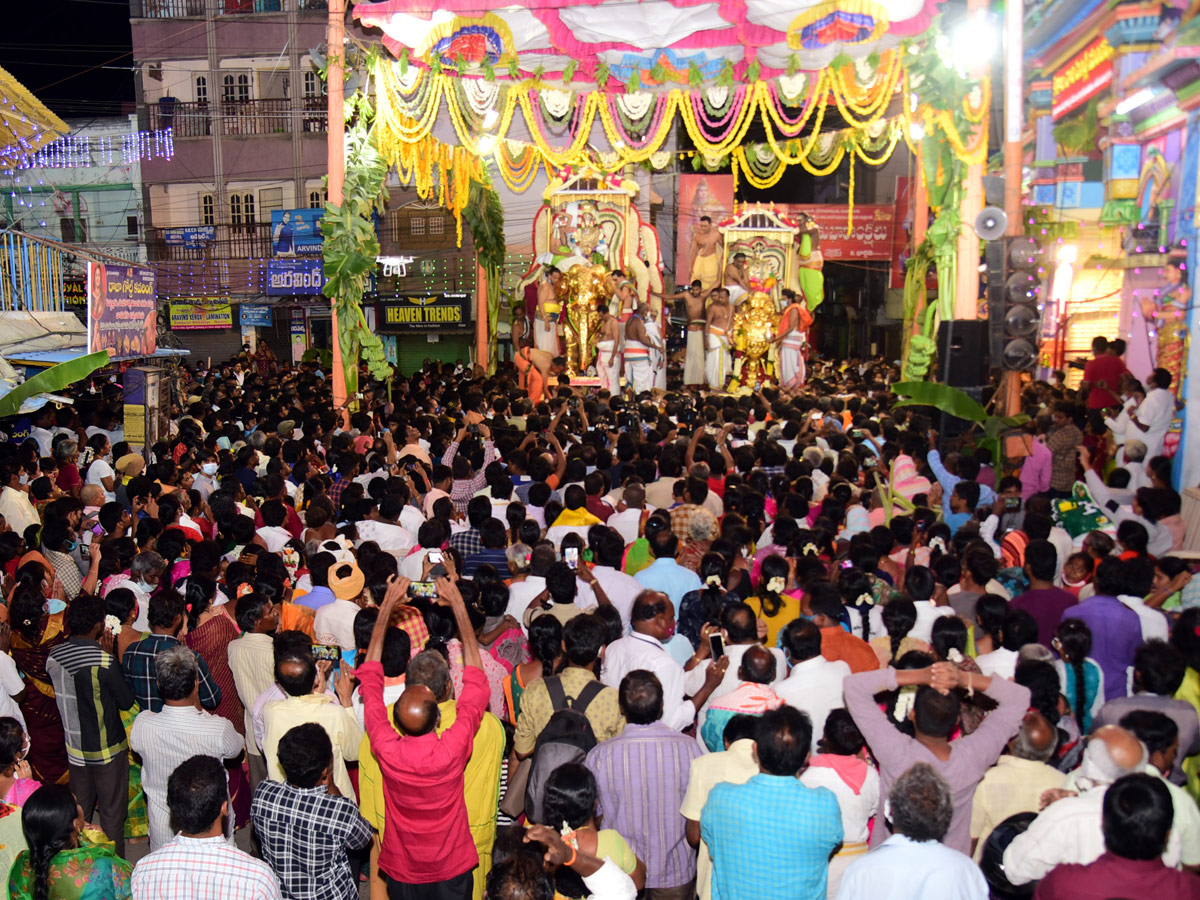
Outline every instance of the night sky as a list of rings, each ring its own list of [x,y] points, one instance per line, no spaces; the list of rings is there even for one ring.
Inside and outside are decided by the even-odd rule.
[[[9,24],[0,40],[0,63],[55,113],[67,119],[118,115],[134,111],[134,96],[128,0],[25,0],[9,7]]]

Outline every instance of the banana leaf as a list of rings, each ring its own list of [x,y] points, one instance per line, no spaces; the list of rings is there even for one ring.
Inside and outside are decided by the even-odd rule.
[[[895,404],[896,407],[911,406],[927,406],[937,408],[957,418],[981,424],[988,420],[986,409],[966,393],[954,387],[934,382],[913,381],[894,384],[892,389],[895,394],[903,398]]]
[[[59,392],[70,385],[82,380],[93,372],[109,363],[109,354],[107,350],[100,350],[50,367],[27,379],[7,393],[0,397],[0,418],[16,415],[21,411],[24,401],[38,394]]]

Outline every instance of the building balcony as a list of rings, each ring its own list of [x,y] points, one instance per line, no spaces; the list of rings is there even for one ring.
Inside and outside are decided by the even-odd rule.
[[[271,226],[268,221],[246,224],[221,224],[209,226],[211,233],[199,233],[203,229],[153,228],[147,231],[147,250],[150,261],[201,262],[220,260],[264,259],[272,256]],[[185,236],[184,231],[192,232]]]
[[[226,136],[245,136],[289,134],[293,131],[293,101],[289,99],[250,99],[223,102],[220,117],[209,102],[184,102],[165,97],[156,104],[149,104],[148,110],[151,129],[173,128],[175,139],[207,137],[217,133]],[[325,97],[306,97],[300,101],[302,113],[301,133],[325,132],[327,123]]]
[[[213,6],[211,12],[216,15],[265,14],[287,12],[294,9],[298,11],[322,11],[327,9],[327,0],[214,0],[140,0],[140,11],[135,4],[133,18],[201,18],[210,14],[209,7]]]

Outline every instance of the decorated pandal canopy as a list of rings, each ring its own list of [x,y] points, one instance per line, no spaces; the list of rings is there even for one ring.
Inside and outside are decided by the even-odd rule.
[[[679,121],[710,169],[729,158],[735,176],[760,189],[775,185],[788,165],[800,165],[816,176],[832,174],[846,158],[872,166],[885,163],[900,140],[909,140],[908,120],[942,116],[951,127],[948,139],[958,154],[981,162],[987,140],[964,138],[946,112],[919,106],[887,114],[899,88],[908,93],[905,42],[927,29],[944,0],[762,0],[612,2],[564,5],[558,0],[528,0],[483,13],[463,0],[442,0],[428,5],[410,0],[387,0],[353,8],[360,23],[381,29],[383,43],[396,59],[377,67],[379,146],[401,164],[401,171],[440,164],[446,176],[467,164],[422,148],[445,115],[463,152],[493,158],[504,182],[515,192],[527,189],[545,166],[548,174],[566,165],[593,164],[613,172],[632,162],[663,169],[675,158],[674,127]],[[975,123],[986,114],[988,97],[980,95],[966,112]],[[747,133],[759,125],[766,139],[747,144]],[[837,110],[835,129],[826,124],[830,108]]]
[[[771,188],[794,164],[821,178],[845,165],[849,184],[847,234],[853,229],[856,167],[883,165],[903,140],[915,155],[930,210],[940,215],[915,251],[905,291],[905,360],[912,342],[923,353],[936,322],[953,310],[956,247],[965,173],[986,162],[990,84],[987,78],[972,79],[938,22],[945,0],[590,0],[521,0],[496,9],[460,0],[386,0],[353,7],[360,25],[377,30],[388,53],[374,62],[372,140],[380,156],[425,198],[436,196],[460,221],[473,215],[468,203],[496,172],[513,193],[548,184],[534,230],[535,260],[520,287],[537,276],[539,263],[564,255],[591,225],[576,202],[559,211],[550,195],[579,172],[616,186],[622,176],[631,184],[638,169],[666,170],[688,156],[693,167],[712,171],[729,164],[734,178],[757,190]],[[639,292],[661,290],[662,264],[638,214],[615,206],[606,195],[592,218],[616,223],[603,264],[614,272],[622,262],[645,261],[648,272],[631,267]],[[782,261],[781,277],[820,279],[820,255],[803,229],[794,228],[786,239],[766,241]],[[938,303],[927,301],[923,279],[931,265],[939,269]],[[819,292],[804,290],[811,308],[820,302]],[[928,369],[927,360],[909,373],[920,379]],[[494,323],[497,300],[489,296],[489,320]]]
[[[4,69],[0,68],[0,164],[0,170],[16,168],[29,157],[45,146],[57,140],[69,131],[65,123],[47,108],[26,88]]]

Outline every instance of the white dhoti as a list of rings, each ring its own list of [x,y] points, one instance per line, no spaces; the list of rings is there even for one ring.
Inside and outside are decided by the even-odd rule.
[[[615,354],[615,358],[610,366],[609,359],[614,356],[614,340],[597,341],[596,348],[597,352],[596,365],[601,389],[616,393],[620,391],[620,381],[621,359],[620,354]]]
[[[650,358],[650,350],[642,343],[626,339],[625,352],[626,376],[637,394],[652,390],[653,386],[654,376]]]
[[[717,390],[724,388],[731,372],[732,363],[729,340],[723,333],[717,334],[711,331],[707,336],[707,351],[705,361],[705,373],[707,382],[710,388]]]
[[[556,324],[542,319],[535,319],[533,326],[535,348],[549,352],[556,356],[560,355],[560,348]]]
[[[653,321],[646,321],[646,332],[652,343],[650,355],[651,366],[653,374],[653,387],[666,390],[666,357],[659,347],[664,343],[657,322]]]
[[[803,342],[798,333],[790,332],[780,344],[778,352],[779,372],[779,383],[782,388],[795,390],[803,386],[806,376],[805,364],[802,352]]]
[[[683,381],[685,386],[695,386],[703,384],[705,379],[705,350],[704,333],[702,329],[691,330],[692,325],[704,323],[690,323],[687,336],[685,360]]]
[[[731,305],[736,306],[747,293],[744,288],[736,284],[726,285],[725,288],[728,292]]]

